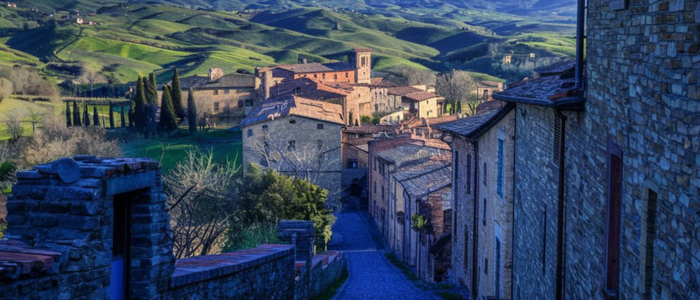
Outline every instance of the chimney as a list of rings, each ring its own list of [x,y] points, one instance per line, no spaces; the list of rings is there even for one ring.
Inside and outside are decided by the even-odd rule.
[[[212,68],[210,69],[209,70],[209,79],[210,81],[214,81],[220,78],[224,75],[223,70],[219,68]]]
[[[307,64],[308,63],[307,58],[303,58],[302,61],[303,64]]]

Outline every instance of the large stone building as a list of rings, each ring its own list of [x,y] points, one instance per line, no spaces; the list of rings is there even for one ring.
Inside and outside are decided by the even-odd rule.
[[[401,105],[409,114],[415,118],[430,118],[441,117],[443,114],[445,98],[428,91],[414,87],[404,86],[406,87],[395,87],[387,88],[387,94],[395,97],[395,99],[401,99]]]
[[[353,51],[354,54],[348,62],[320,63],[308,63],[304,60],[300,64],[283,65],[261,68],[256,68],[255,73],[260,79],[262,83],[262,88],[263,100],[272,97],[272,90],[278,85],[286,81],[304,78],[320,82],[331,83],[371,84],[371,49],[358,48]]]
[[[700,66],[698,27],[698,1],[683,0],[666,2],[588,0],[586,64],[578,63],[575,69],[564,66],[540,71],[540,77],[512,85],[505,92],[493,94],[493,98],[516,104],[514,206],[513,299],[698,299],[700,295],[700,189],[700,87],[698,81]]]
[[[240,74],[224,74],[223,70],[218,68],[209,69],[209,76],[193,76],[181,78],[181,83],[183,99],[183,105],[186,107],[187,96],[190,88],[194,88],[194,97],[197,107],[198,113],[202,119],[206,117],[208,121],[216,124],[237,125],[251,110],[259,100],[258,91],[260,87],[260,81],[254,75]],[[159,100],[161,95],[162,90],[159,90]],[[170,81],[167,85],[171,85]]]
[[[514,109],[515,105],[511,104],[495,112],[460,119],[437,127],[448,133],[453,153],[453,194],[452,265],[451,277],[453,281],[465,286],[476,299],[485,299],[489,297],[496,299],[512,299],[513,207],[513,174],[515,115]]]
[[[243,162],[245,168],[250,163],[254,163],[289,176],[295,176],[309,181],[320,186],[329,191],[329,197],[339,197],[341,188],[341,173],[342,169],[341,154],[341,129],[344,125],[341,105],[312,100],[293,95],[289,95],[269,99],[257,107],[239,124],[243,131]]]

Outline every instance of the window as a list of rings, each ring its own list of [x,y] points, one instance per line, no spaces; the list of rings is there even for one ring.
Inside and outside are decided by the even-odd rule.
[[[349,77],[349,73],[347,71],[345,74],[346,79],[347,78]]]
[[[263,125],[262,128],[264,132],[267,132],[269,127],[267,126],[269,125]]]
[[[484,270],[485,274],[488,274],[488,258],[484,258]]]
[[[562,151],[561,152],[562,146],[562,142],[561,138],[562,132],[562,125],[563,125],[561,117],[559,115],[555,115],[554,123],[553,149],[553,161],[555,164],[559,164],[561,159]]]
[[[337,80],[338,79],[338,75],[336,74],[334,74],[334,79]]]
[[[291,124],[296,124],[296,120],[294,119],[292,119],[288,122]]]
[[[294,90],[294,94],[297,94],[301,93],[301,87],[296,87]]]
[[[322,75],[323,80],[324,79],[326,79],[326,75],[324,72]]]
[[[213,90],[213,95],[219,95],[219,91],[217,90]]]
[[[288,142],[288,146],[287,150],[290,151],[295,151],[296,149],[296,142],[295,140],[291,140],[289,141]]]
[[[484,98],[487,99],[489,98],[489,90],[484,90],[483,93]]]
[[[468,154],[467,156],[466,177],[466,191],[467,195],[470,195],[471,193],[471,164],[472,158],[471,154]]]
[[[656,219],[658,194],[651,189],[647,189],[646,194],[646,204],[643,209],[641,230],[640,255],[640,277],[643,282],[640,286],[640,293],[646,296],[651,296],[651,289],[653,280],[654,252],[654,246],[656,234]]]
[[[361,67],[365,67],[367,64],[367,58],[365,57],[361,57]]]
[[[245,100],[245,106],[248,107],[252,107],[253,105],[253,100],[251,99],[247,100]]]
[[[252,129],[248,129],[247,131],[247,135],[248,137],[252,137],[253,136],[253,132]]]
[[[483,183],[486,187],[487,185],[487,164],[485,163],[483,163]]]
[[[375,181],[374,184],[373,190],[374,188],[374,194],[378,193],[377,192],[377,185]]]
[[[230,89],[225,89],[224,92],[224,94],[230,94]]]
[[[319,150],[323,148],[323,141],[321,140],[317,140],[317,147]]]
[[[244,107],[244,101],[243,100],[239,100],[238,103],[238,107]]]
[[[606,241],[605,292],[610,297],[618,297],[619,281],[619,265],[620,243],[621,217],[622,185],[622,153],[619,145],[609,142],[608,149],[608,185]]]
[[[483,201],[483,210],[482,208],[483,213],[483,217],[482,219],[483,225],[486,225],[486,219],[487,209],[486,202],[486,198],[484,198]]]
[[[382,201],[385,201],[385,190],[383,184],[381,187],[381,197]]]
[[[218,102],[214,102],[214,110],[215,112],[219,112],[220,108],[220,103]]]
[[[319,130],[323,130],[324,128],[324,124],[319,123],[318,125],[317,123],[317,129]]]
[[[494,285],[496,298],[500,298],[501,282],[500,284],[501,278],[500,272],[501,270],[501,244],[500,240],[496,237],[495,246],[495,254],[494,252],[495,258],[494,272],[495,278]]]
[[[505,158],[504,139],[498,138],[498,159],[497,166],[496,191],[498,196],[502,199],[504,198],[504,193],[503,189],[504,181],[504,156]]]
[[[358,163],[357,159],[348,159],[347,169],[357,169],[358,167]]]
[[[318,78],[316,73],[315,75],[314,73],[314,78]]]

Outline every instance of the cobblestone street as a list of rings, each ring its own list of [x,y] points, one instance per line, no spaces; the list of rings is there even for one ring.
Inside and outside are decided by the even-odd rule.
[[[403,300],[422,299],[438,299],[435,295],[417,288],[403,273],[387,260],[384,254],[388,251],[384,245],[376,243],[372,238],[372,232],[376,238],[380,236],[377,227],[372,224],[370,218],[365,211],[347,210],[336,215],[338,219],[333,227],[333,233],[339,235],[339,240],[328,248],[341,251],[348,259],[349,278],[344,288],[339,291],[335,299],[349,300],[372,299],[399,299]]]

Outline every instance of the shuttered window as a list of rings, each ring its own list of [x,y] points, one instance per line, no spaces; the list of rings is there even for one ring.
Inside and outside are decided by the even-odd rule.
[[[562,120],[560,116],[559,115],[555,115],[554,123],[553,150],[553,161],[556,165],[560,163],[561,155],[561,151],[562,147],[561,143],[562,125]]]
[[[472,158],[471,154],[468,154],[467,156],[466,175],[466,194],[469,195],[471,194],[471,164]]]
[[[613,143],[609,143],[608,171],[608,188],[607,211],[606,243],[605,290],[608,297],[618,297],[619,283],[619,266],[621,219],[622,193],[622,157],[621,148]]]

